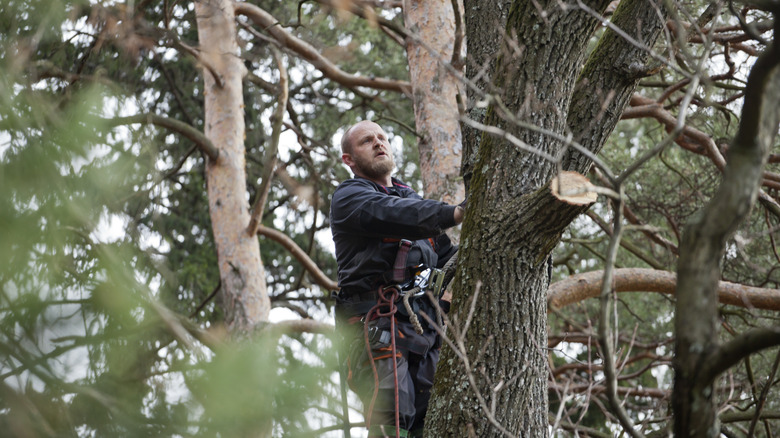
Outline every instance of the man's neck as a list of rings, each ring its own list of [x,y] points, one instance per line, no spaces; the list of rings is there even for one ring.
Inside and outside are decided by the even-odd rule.
[[[357,176],[366,179],[375,183],[386,187],[390,187],[393,186],[392,178],[389,174],[388,176],[384,178],[380,178],[376,179],[367,177],[363,175],[355,175]]]

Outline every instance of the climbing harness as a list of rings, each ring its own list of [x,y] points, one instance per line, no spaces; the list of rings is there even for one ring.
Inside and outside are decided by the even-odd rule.
[[[417,334],[423,334],[424,330],[410,300],[415,299],[428,299],[427,293],[431,293],[433,297],[439,298],[452,276],[447,274],[447,267],[452,272],[456,263],[448,263],[443,270],[426,268],[404,285],[393,285],[379,288],[377,292],[377,304],[371,308],[364,318],[363,330],[366,349],[374,378],[374,389],[367,413],[367,426],[371,427],[371,417],[379,390],[379,378],[371,345],[371,339],[376,337],[377,333],[371,333],[370,321],[376,318],[385,317],[390,318],[390,335],[391,353],[394,383],[394,394],[395,434],[396,438],[401,438],[399,407],[399,401],[397,352],[395,318],[400,309],[395,305],[399,298],[403,302],[405,313]],[[441,328],[441,315],[437,308],[437,322]],[[409,245],[402,243],[399,248],[407,248],[404,252],[408,252]],[[396,273],[399,265],[397,257],[394,267]],[[388,332],[381,332],[379,341],[383,342],[383,336]],[[399,249],[402,258],[406,256]]]
[[[346,303],[339,297],[345,313],[350,316],[364,314],[362,318],[363,345],[367,353],[374,380],[373,393],[366,414],[367,428],[372,429],[371,418],[379,391],[379,375],[375,361],[388,357],[393,359],[392,363],[394,388],[394,403],[395,437],[400,438],[407,435],[400,427],[398,364],[399,348],[424,355],[424,351],[416,350],[415,346],[405,339],[396,339],[396,318],[399,313],[408,318],[416,334],[423,334],[424,330],[417,313],[422,311],[421,307],[427,306],[436,312],[436,324],[442,328],[442,318],[437,305],[424,303],[432,298],[438,300],[454,276],[458,252],[454,254],[441,270],[419,265],[410,269],[406,267],[407,256],[412,246],[412,241],[402,239],[399,243],[399,248],[392,270],[393,285],[379,287],[375,292],[376,301],[372,302],[367,301],[351,303]],[[373,344],[387,344],[389,340],[390,356],[374,357]],[[390,323],[389,332],[380,328],[372,322],[380,318],[388,318]],[[409,273],[414,274],[410,280],[406,278]],[[403,302],[403,307],[396,306],[397,302]],[[372,306],[366,311],[369,302]],[[384,428],[380,428],[384,436]]]

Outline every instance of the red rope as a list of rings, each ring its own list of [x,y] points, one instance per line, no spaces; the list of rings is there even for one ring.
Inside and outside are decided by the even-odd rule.
[[[397,353],[396,346],[395,323],[395,314],[397,310],[395,303],[399,295],[399,290],[395,287],[384,288],[380,287],[378,290],[378,301],[376,305],[370,309],[366,315],[363,329],[364,335],[364,341],[368,354],[374,378],[374,389],[371,401],[368,408],[366,419],[367,429],[371,427],[371,418],[372,414],[378,394],[379,384],[379,378],[378,373],[374,359],[369,337],[369,323],[373,318],[389,317],[391,324],[391,356],[393,360],[394,391],[395,401],[395,434],[396,438],[400,438],[399,390],[398,386]],[[380,312],[380,308],[384,305],[388,305],[388,310],[385,312]],[[390,297],[385,296],[387,291],[391,291]]]

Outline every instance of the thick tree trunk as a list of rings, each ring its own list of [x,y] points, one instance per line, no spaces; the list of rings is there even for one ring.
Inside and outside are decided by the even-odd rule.
[[[496,61],[498,49],[501,44],[509,10],[512,2],[507,0],[488,2],[481,0],[464,0],[464,20],[467,49],[466,72],[466,77],[475,84],[477,89],[469,86],[466,91],[467,98],[466,109],[470,118],[479,122],[484,122],[486,110],[483,93],[493,91],[490,86]],[[468,192],[476,161],[479,142],[482,132],[464,124],[462,128],[463,142],[463,156],[461,168],[465,187]]]
[[[546,293],[549,282],[548,260],[565,227],[585,208],[564,204],[551,197],[547,185],[558,169],[554,162],[537,154],[522,151],[506,142],[483,133],[476,143],[464,144],[464,150],[475,152],[472,164],[464,163],[464,172],[472,172],[469,206],[463,228],[459,269],[453,284],[455,294],[451,314],[456,321],[449,335],[454,337],[473,310],[472,324],[462,342],[467,361],[447,347],[443,351],[427,423],[426,436],[545,436],[547,432]],[[501,43],[494,69],[488,72],[495,87],[487,91],[498,95],[511,115],[502,114],[499,108],[491,105],[485,114],[485,123],[505,130],[542,152],[555,157],[563,152],[563,142],[532,129],[522,129],[513,118],[560,135],[571,129],[580,132],[593,125],[595,131],[582,138],[584,146],[597,153],[616,123],[640,75],[631,75],[621,67],[624,57],[641,65],[647,55],[618,37],[603,41],[598,55],[580,77],[580,68],[588,40],[599,22],[576,6],[562,11],[556,2],[514,2],[507,14],[499,1],[466,5],[467,18],[468,36],[486,27],[474,50],[469,40],[469,56],[488,63],[477,51],[490,50],[488,41],[502,36],[490,27],[507,15],[506,34],[517,37],[512,44]],[[648,2],[626,1],[622,18],[633,33],[642,28],[642,40],[651,45],[661,30],[660,20],[638,18],[657,11]],[[597,98],[573,93],[577,78],[605,88]],[[571,167],[582,172],[590,164],[570,159]],[[607,5],[608,1],[590,2],[589,6],[600,13]],[[613,106],[604,104],[609,93],[621,96]],[[595,68],[599,63],[614,62],[622,62],[614,67]],[[598,113],[605,106],[609,111]]]
[[[259,323],[267,321],[270,308],[270,301],[267,295],[264,271],[260,255],[258,238],[254,235],[249,235],[246,229],[249,222],[249,208],[246,187],[242,79],[245,69],[238,55],[233,5],[232,0],[204,0],[195,2],[204,79],[205,115],[205,134],[219,150],[217,161],[209,160],[206,166],[209,206],[213,233],[217,250],[223,302],[226,322],[231,332],[238,334],[249,332]]]
[[[405,0],[403,9],[405,25],[412,35],[406,40],[417,132],[422,136],[418,144],[422,178],[426,198],[435,199],[450,203],[460,202],[465,194],[460,175],[462,147],[457,98],[461,82],[448,69],[452,57],[455,41],[455,15],[451,0]]]
[[[728,152],[728,160],[720,186],[710,203],[695,215],[686,227],[680,247],[675,322],[676,340],[674,362],[675,378],[672,401],[675,437],[716,437],[720,435],[713,395],[713,374],[708,372],[701,372],[718,352],[718,332],[717,285],[720,278],[720,264],[727,242],[733,235],[737,227],[747,216],[757,197],[765,164],[780,122],[780,107],[776,104],[780,98],[780,50],[775,42],[758,60],[752,69],[748,81],[739,130]],[[775,22],[775,39],[780,35],[780,24]]]
[[[475,293],[473,322],[463,341],[465,353],[472,364],[469,371],[451,349],[445,349],[437,376],[434,398],[431,405],[430,436],[502,436],[506,433],[523,436],[545,436],[547,431],[546,343],[546,292],[548,285],[548,259],[564,228],[582,209],[563,204],[552,197],[546,185],[556,172],[555,164],[536,155],[523,152],[494,138],[483,135],[480,141],[477,161],[471,183],[469,207],[463,231],[459,269],[454,285],[453,316],[461,323],[466,320]],[[499,89],[501,100],[522,120],[558,133],[564,132],[566,111],[586,43],[597,23],[579,11],[560,11],[552,4],[542,4],[541,8],[556,12],[542,17],[534,3],[513,2],[508,16],[507,35],[517,35],[517,46],[503,45],[495,68],[494,83]],[[500,118],[492,107],[486,117],[487,123],[507,129],[524,141],[547,153],[552,153],[561,148],[560,144],[533,131],[520,129],[510,121]],[[492,405],[495,410],[491,421],[484,420]],[[468,372],[477,385],[468,386]],[[481,407],[476,392],[485,400]]]

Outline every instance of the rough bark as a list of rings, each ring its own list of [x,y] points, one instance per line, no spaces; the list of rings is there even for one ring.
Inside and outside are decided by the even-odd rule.
[[[657,61],[651,59],[647,51],[629,42],[612,30],[608,30],[602,37],[584,67],[577,81],[567,116],[567,127],[573,138],[589,151],[597,153],[605,143],[629,103],[639,81],[661,67]],[[664,28],[664,22],[659,15],[665,16],[667,12],[663,2],[658,4],[645,0],[621,0],[610,21],[616,26],[651,48]],[[591,165],[590,159],[570,148],[562,160],[562,169],[585,173]]]
[[[726,245],[738,226],[747,216],[758,195],[763,170],[780,121],[780,108],[777,104],[780,97],[780,49],[773,43],[754,65],[749,76],[739,129],[730,148],[722,182],[712,200],[692,218],[685,228],[680,248],[675,325],[676,336],[674,365],[675,377],[672,402],[675,437],[718,437],[720,429],[717,420],[712,387],[713,373],[699,373],[719,350],[717,334],[718,322],[716,286],[720,278],[720,264]],[[775,20],[775,39],[780,33],[780,23]]]
[[[472,171],[469,206],[463,228],[459,270],[453,283],[454,297],[451,313],[461,324],[473,309],[473,321],[463,343],[476,374],[478,390],[490,406],[480,408],[456,354],[445,347],[437,376],[426,431],[427,436],[501,436],[507,433],[518,436],[545,436],[547,432],[547,397],[545,356],[546,326],[546,293],[549,281],[547,261],[563,230],[586,207],[574,207],[554,200],[545,186],[558,170],[556,164],[483,133],[477,150],[474,144],[463,145],[465,151],[476,151],[474,165],[464,164],[464,170]],[[526,143],[554,157],[563,152],[562,134],[579,122],[599,132],[588,136],[588,150],[599,150],[629,99],[619,101],[611,110],[599,115],[604,99],[589,100],[574,94],[574,85],[579,75],[587,42],[599,22],[574,5],[562,10],[557,2],[514,2],[509,10],[505,35],[513,37],[511,44],[503,43],[491,74],[494,91],[509,111],[491,105],[485,114],[486,124],[505,129]],[[493,23],[485,17],[502,18],[501,3],[466,4],[468,37],[475,32],[473,26],[488,33]],[[591,84],[601,81],[603,86],[632,90],[640,77],[626,75],[623,68],[585,70]],[[616,37],[605,43],[599,59],[591,59],[588,64],[595,65],[627,57],[645,58],[627,42]],[[522,128],[515,119],[558,134],[558,140],[535,130]],[[649,45],[656,39],[660,26],[652,25],[642,39]],[[588,3],[597,12],[603,11],[608,1]],[[637,8],[653,8],[636,2],[626,11],[635,14]],[[479,59],[469,40],[469,56]],[[494,31],[486,40],[500,38]],[[492,407],[491,421],[484,420]],[[470,300],[478,289],[478,300]],[[636,17],[630,26],[637,30]],[[491,424],[498,423],[504,430]]]
[[[466,92],[466,109],[469,117],[480,122],[484,121],[486,106],[476,104],[484,99],[484,93],[493,91],[490,86],[497,52],[502,40],[511,1],[505,0],[490,2],[486,2],[479,0],[464,0],[464,17],[467,51],[468,55],[466,61],[466,76],[477,88],[467,87]],[[461,166],[461,172],[467,192],[477,158],[477,153],[481,131],[464,124],[462,128],[463,144],[463,156]]]
[[[460,167],[462,151],[457,97],[460,93],[460,80],[451,73],[449,69],[457,69],[449,64],[452,59],[455,41],[455,12],[451,0],[405,0],[403,9],[405,25],[410,35],[406,42],[417,132],[421,135],[418,145],[422,178],[426,198],[441,200],[450,204],[460,202],[465,194],[460,175]]]
[[[214,238],[217,251],[226,323],[232,332],[239,335],[251,331],[260,323],[267,321],[270,307],[257,236],[247,234],[246,229],[249,222],[249,210],[245,173],[244,122],[242,88],[242,77],[246,70],[239,57],[232,0],[204,0],[195,2],[201,53],[213,70],[203,69],[205,106],[205,134],[218,149],[219,154],[216,160],[208,160],[206,167],[209,208]]]
[[[546,258],[551,248],[560,236],[560,229],[546,225],[572,221],[584,209],[559,202],[546,186],[532,195],[521,197],[499,210],[479,209],[480,214],[471,214],[468,234],[461,246],[462,256],[469,253],[481,255],[461,259],[456,280],[453,325],[462,326],[471,305],[471,296],[464,295],[464,286],[480,290],[474,305],[474,319],[468,332],[463,340],[480,392],[487,401],[485,406],[480,406],[471,387],[464,383],[465,375],[459,359],[453,357],[451,350],[445,350],[437,372],[435,394],[430,407],[429,436],[470,436],[471,432],[480,437],[502,436],[499,430],[484,420],[488,408],[493,405],[495,420],[513,435],[528,436],[544,436],[547,427],[546,346],[546,304],[536,294],[546,291],[548,280]],[[525,227],[506,227],[507,222],[525,222]]]

